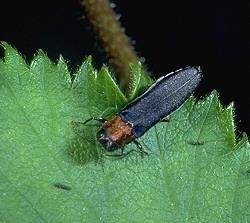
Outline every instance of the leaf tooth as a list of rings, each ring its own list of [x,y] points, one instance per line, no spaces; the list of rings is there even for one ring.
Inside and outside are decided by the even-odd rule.
[[[96,77],[96,71],[92,65],[92,57],[90,56],[88,56],[84,61],[80,67],[74,75],[73,73],[74,79],[72,83],[72,88],[79,87],[79,83],[83,80],[87,78],[87,76],[91,78],[92,79]]]
[[[57,66],[60,72],[60,75],[64,78],[68,85],[69,87],[72,83],[72,82],[70,74],[68,70],[67,64],[65,60],[61,54],[60,53],[58,61]]]
[[[28,66],[25,60],[18,51],[7,43],[3,41],[0,43],[0,44],[4,49],[4,60],[3,58],[4,63],[8,66],[13,66],[18,65],[20,68],[20,65],[24,65],[24,66],[28,67]]]

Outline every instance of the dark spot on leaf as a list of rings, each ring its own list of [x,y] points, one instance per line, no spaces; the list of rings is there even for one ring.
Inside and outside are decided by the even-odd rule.
[[[248,177],[250,177],[250,170],[249,168],[246,172]]]
[[[203,141],[188,141],[187,143],[194,146],[201,146],[205,144],[205,142]]]
[[[57,188],[62,189],[68,191],[72,190],[72,187],[69,186],[61,183],[54,183],[54,186]]]

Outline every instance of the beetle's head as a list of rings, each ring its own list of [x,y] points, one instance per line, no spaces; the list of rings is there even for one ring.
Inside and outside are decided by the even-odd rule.
[[[111,138],[110,134],[103,128],[101,128],[97,135],[97,137],[99,141],[108,152],[112,152],[112,151],[116,150],[116,149],[118,146]]]

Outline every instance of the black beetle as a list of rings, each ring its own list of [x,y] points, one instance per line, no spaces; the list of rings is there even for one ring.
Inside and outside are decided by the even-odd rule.
[[[118,114],[114,115],[111,119],[107,120],[103,118],[91,118],[84,122],[85,123],[91,120],[97,120],[103,122],[100,130],[97,135],[98,140],[109,153],[133,141],[139,146],[138,142],[134,140],[142,135],[158,122],[182,105],[187,98],[191,95],[199,84],[202,78],[202,73],[200,67],[186,67],[186,68],[177,70],[177,71],[170,73],[160,78],[146,91],[140,96],[123,108]]]

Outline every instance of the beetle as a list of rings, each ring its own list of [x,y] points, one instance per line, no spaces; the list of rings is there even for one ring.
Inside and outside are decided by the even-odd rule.
[[[153,126],[158,122],[181,106],[190,95],[192,94],[199,84],[202,78],[202,72],[200,67],[187,67],[170,73],[160,78],[147,90],[143,94],[127,105],[123,109],[108,120],[101,117],[91,118],[85,121],[84,124],[92,120],[96,120],[103,123],[97,134],[98,141],[102,144],[106,151],[112,152],[120,148],[123,150],[124,146],[133,141],[141,151],[143,151],[140,145],[136,140],[148,131]]]

